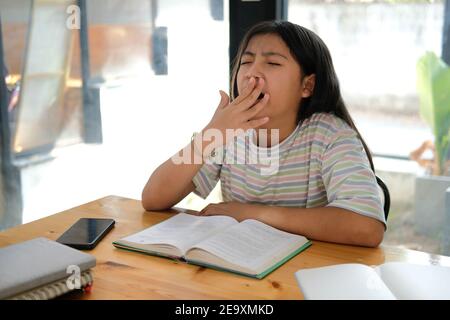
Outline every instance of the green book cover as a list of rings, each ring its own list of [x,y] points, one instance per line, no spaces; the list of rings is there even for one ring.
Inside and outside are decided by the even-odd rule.
[[[281,260],[275,263],[275,264],[259,274],[250,274],[223,267],[218,266],[216,265],[212,265],[207,263],[194,260],[186,260],[188,263],[206,267],[213,269],[237,274],[253,278],[262,279],[275,270],[294,257],[301,252],[308,248],[313,242],[309,241],[303,245],[293,252],[285,257]]]
[[[168,255],[153,251],[140,249],[122,244],[115,241],[112,243],[115,247],[129,251],[134,251],[150,255],[153,255],[176,260],[180,260],[190,264],[201,266],[220,271],[223,271],[253,278],[262,279],[268,275],[301,252],[313,244],[310,240],[297,249],[264,271],[259,274],[250,274],[227,268],[195,260],[187,260],[182,257]]]

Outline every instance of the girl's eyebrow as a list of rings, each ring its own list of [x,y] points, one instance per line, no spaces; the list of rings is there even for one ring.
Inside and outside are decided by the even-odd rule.
[[[267,51],[269,52],[263,52],[262,55],[267,57],[268,56],[279,56],[287,60],[288,60],[288,58],[280,53],[275,52],[271,51]],[[256,54],[250,51],[246,51],[241,55],[243,56],[248,55],[252,57],[256,56],[254,55]]]

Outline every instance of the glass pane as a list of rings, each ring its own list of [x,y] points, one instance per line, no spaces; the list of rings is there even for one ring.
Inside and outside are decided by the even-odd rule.
[[[22,88],[23,95],[21,97],[20,103],[19,120],[15,137],[14,150],[18,153],[27,150],[53,144],[58,133],[61,119],[61,99],[59,98],[61,83],[60,76],[56,75],[54,76],[48,75],[46,76],[27,77],[24,82]],[[29,92],[39,92],[39,94],[26,94]]]
[[[427,140],[434,140],[431,131],[419,114],[419,99],[416,84],[416,66],[419,59],[427,51],[432,51],[441,56],[444,10],[444,1],[422,1],[418,0],[394,1],[365,1],[361,0],[349,1],[326,1],[290,0],[288,12],[289,20],[313,30],[324,40],[330,50],[338,77],[345,102],[359,130],[373,153],[379,156],[374,159],[377,174],[386,182],[390,192],[391,202],[388,224],[383,243],[390,245],[400,245],[411,248],[440,254],[443,230],[438,224],[443,222],[445,189],[450,186],[450,181],[436,183],[419,181],[424,171],[416,162],[409,161],[409,154]],[[433,234],[421,232],[420,220],[434,221],[438,231]],[[421,214],[418,208],[429,200],[433,205],[427,205],[427,215]],[[437,211],[438,203],[441,209]],[[431,188],[432,184],[438,188]]]
[[[71,30],[60,26],[66,26],[66,9],[69,5],[74,3],[74,1],[59,1],[55,3],[35,0],[33,6],[31,25],[31,31],[29,35],[28,54],[33,59],[28,59],[25,68],[27,75],[32,75],[42,73],[61,73],[65,68],[68,50],[70,43]],[[62,54],[54,55],[49,59],[50,52],[59,52]]]
[[[72,29],[72,33],[68,65],[69,68],[67,77],[65,83],[63,103],[63,113],[61,116],[61,123],[60,130],[57,142],[57,146],[65,146],[83,142],[83,106],[82,85],[81,64],[80,41],[80,31],[77,29]]]
[[[90,72],[89,86],[99,90],[103,144],[79,144],[53,150],[54,159],[21,168],[23,200],[23,221],[27,222],[111,194],[139,199],[145,183],[155,168],[188,143],[194,131],[200,131],[210,120],[220,100],[219,89],[228,91],[229,73],[228,47],[229,43],[228,1],[199,0],[186,2],[181,0],[160,1],[140,0],[132,1],[99,0],[88,1]],[[78,33],[73,33],[64,102],[44,105],[59,87],[57,77],[53,80],[48,74],[44,81],[31,82],[26,77],[23,90],[27,90],[27,85],[34,85],[34,96],[23,97],[23,103],[34,102],[32,117],[40,117],[40,123],[48,130],[42,136],[49,140],[55,131],[46,123],[55,124],[62,112],[64,124],[58,135],[59,139],[73,137],[68,128],[80,131],[79,121],[84,116],[79,106],[81,97],[78,91],[69,90],[80,85],[80,58]],[[39,126],[20,131],[30,140],[35,138],[31,131],[38,135]],[[57,111],[58,117],[51,116],[48,120],[39,109],[40,105],[49,112]],[[61,47],[52,53],[48,57],[60,54]]]
[[[27,31],[28,31],[28,23],[31,13],[32,0],[0,0],[0,13],[2,21],[3,41],[5,58],[5,62],[8,72],[13,78],[17,79],[21,72],[23,67],[22,62],[22,56],[25,51]]]
[[[115,159],[121,163],[129,164],[125,170],[115,173],[120,176],[122,183],[117,185],[117,193],[139,198],[145,182],[156,167],[189,142],[193,132],[201,130],[211,118],[220,100],[219,89],[228,91],[229,71],[228,45],[229,41],[227,16],[220,20],[214,19],[212,4],[228,8],[227,2],[200,0],[192,1],[171,0],[157,2],[157,6],[151,7],[156,14],[151,35],[151,41],[140,41],[136,44],[134,38],[130,38],[125,45],[128,51],[127,60],[121,62],[129,66],[134,59],[135,63],[146,64],[135,78],[128,81],[107,81],[101,90],[102,121],[105,147],[121,152],[114,152]],[[158,61],[137,58],[145,50],[138,46],[150,47],[152,52],[159,51]],[[166,34],[167,48],[156,48],[150,44],[158,44],[158,39],[162,38]],[[165,61],[167,74],[163,73],[157,62],[161,63],[161,56]],[[124,67],[115,69],[117,74],[130,70]],[[189,201],[200,201],[198,197],[191,197],[185,201]],[[127,8],[127,14],[131,14]]]
[[[15,131],[15,127],[17,115],[17,105],[20,89],[20,80],[23,67],[23,57],[25,52],[28,30],[29,22],[31,15],[32,0],[2,0],[0,3],[0,11],[3,35],[4,62],[4,66],[6,77],[6,82],[8,89],[8,104],[7,109],[11,133]]]
[[[147,73],[151,71],[150,63],[151,53],[151,36],[154,29],[154,25],[152,17],[152,3],[158,4],[162,1],[140,0],[129,0],[125,3],[120,0],[96,0],[92,1],[87,1],[87,9],[89,25],[89,32],[90,60],[91,76],[98,81],[109,80],[126,77],[138,76]]]
[[[428,50],[433,51],[440,56],[442,43],[443,17],[443,1],[326,1],[290,0],[288,14],[290,20],[314,31],[324,40],[331,52],[345,101],[363,135],[374,153],[406,157],[425,140],[432,138],[431,132],[419,115],[419,102],[416,87],[416,62]]]
[[[74,41],[75,30],[67,27],[67,9],[77,1],[67,0],[58,2],[40,1],[34,1],[31,10],[29,17],[22,18],[28,27],[27,44],[21,47],[16,46],[8,48],[9,54],[24,58],[15,60],[22,64],[22,69],[19,73],[17,79],[18,103],[11,108],[13,147],[14,153],[31,155],[42,150],[50,151],[55,145],[62,145],[71,140],[79,142],[80,138],[79,125],[80,121],[66,121],[72,115],[76,115],[75,110],[80,110],[81,104],[80,93],[81,83],[72,86],[73,81],[67,81],[71,73],[71,58],[74,50],[78,48]],[[14,15],[14,9],[5,5],[8,13]],[[5,42],[9,42],[11,35],[7,34]],[[72,102],[72,111],[68,106]],[[73,97],[77,97],[75,104]],[[21,48],[27,51],[20,52]]]

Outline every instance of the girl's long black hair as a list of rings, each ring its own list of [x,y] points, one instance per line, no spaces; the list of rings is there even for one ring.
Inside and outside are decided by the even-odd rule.
[[[303,71],[303,76],[315,74],[315,85],[313,93],[310,97],[303,99],[297,117],[298,122],[308,118],[315,113],[324,112],[333,114],[345,121],[357,134],[362,143],[373,171],[375,171],[370,150],[356,127],[346,107],[341,95],[338,78],[335,72],[330,53],[327,47],[320,37],[313,32],[303,27],[287,21],[265,21],[255,25],[248,30],[240,44],[237,54],[233,62],[231,76],[231,100],[235,99],[238,95],[237,82],[237,74],[239,70],[241,57],[252,37],[263,34],[276,34],[282,38]]]

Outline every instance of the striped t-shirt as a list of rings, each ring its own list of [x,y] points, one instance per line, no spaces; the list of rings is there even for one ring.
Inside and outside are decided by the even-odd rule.
[[[220,163],[205,163],[192,180],[196,188],[194,192],[205,199],[220,179],[223,200],[267,205],[306,208],[329,206],[343,208],[378,220],[385,223],[381,197],[376,180],[361,142],[352,128],[340,118],[328,113],[317,113],[302,121],[290,135],[275,147],[263,148],[256,145],[254,135],[240,136],[223,150]]]

